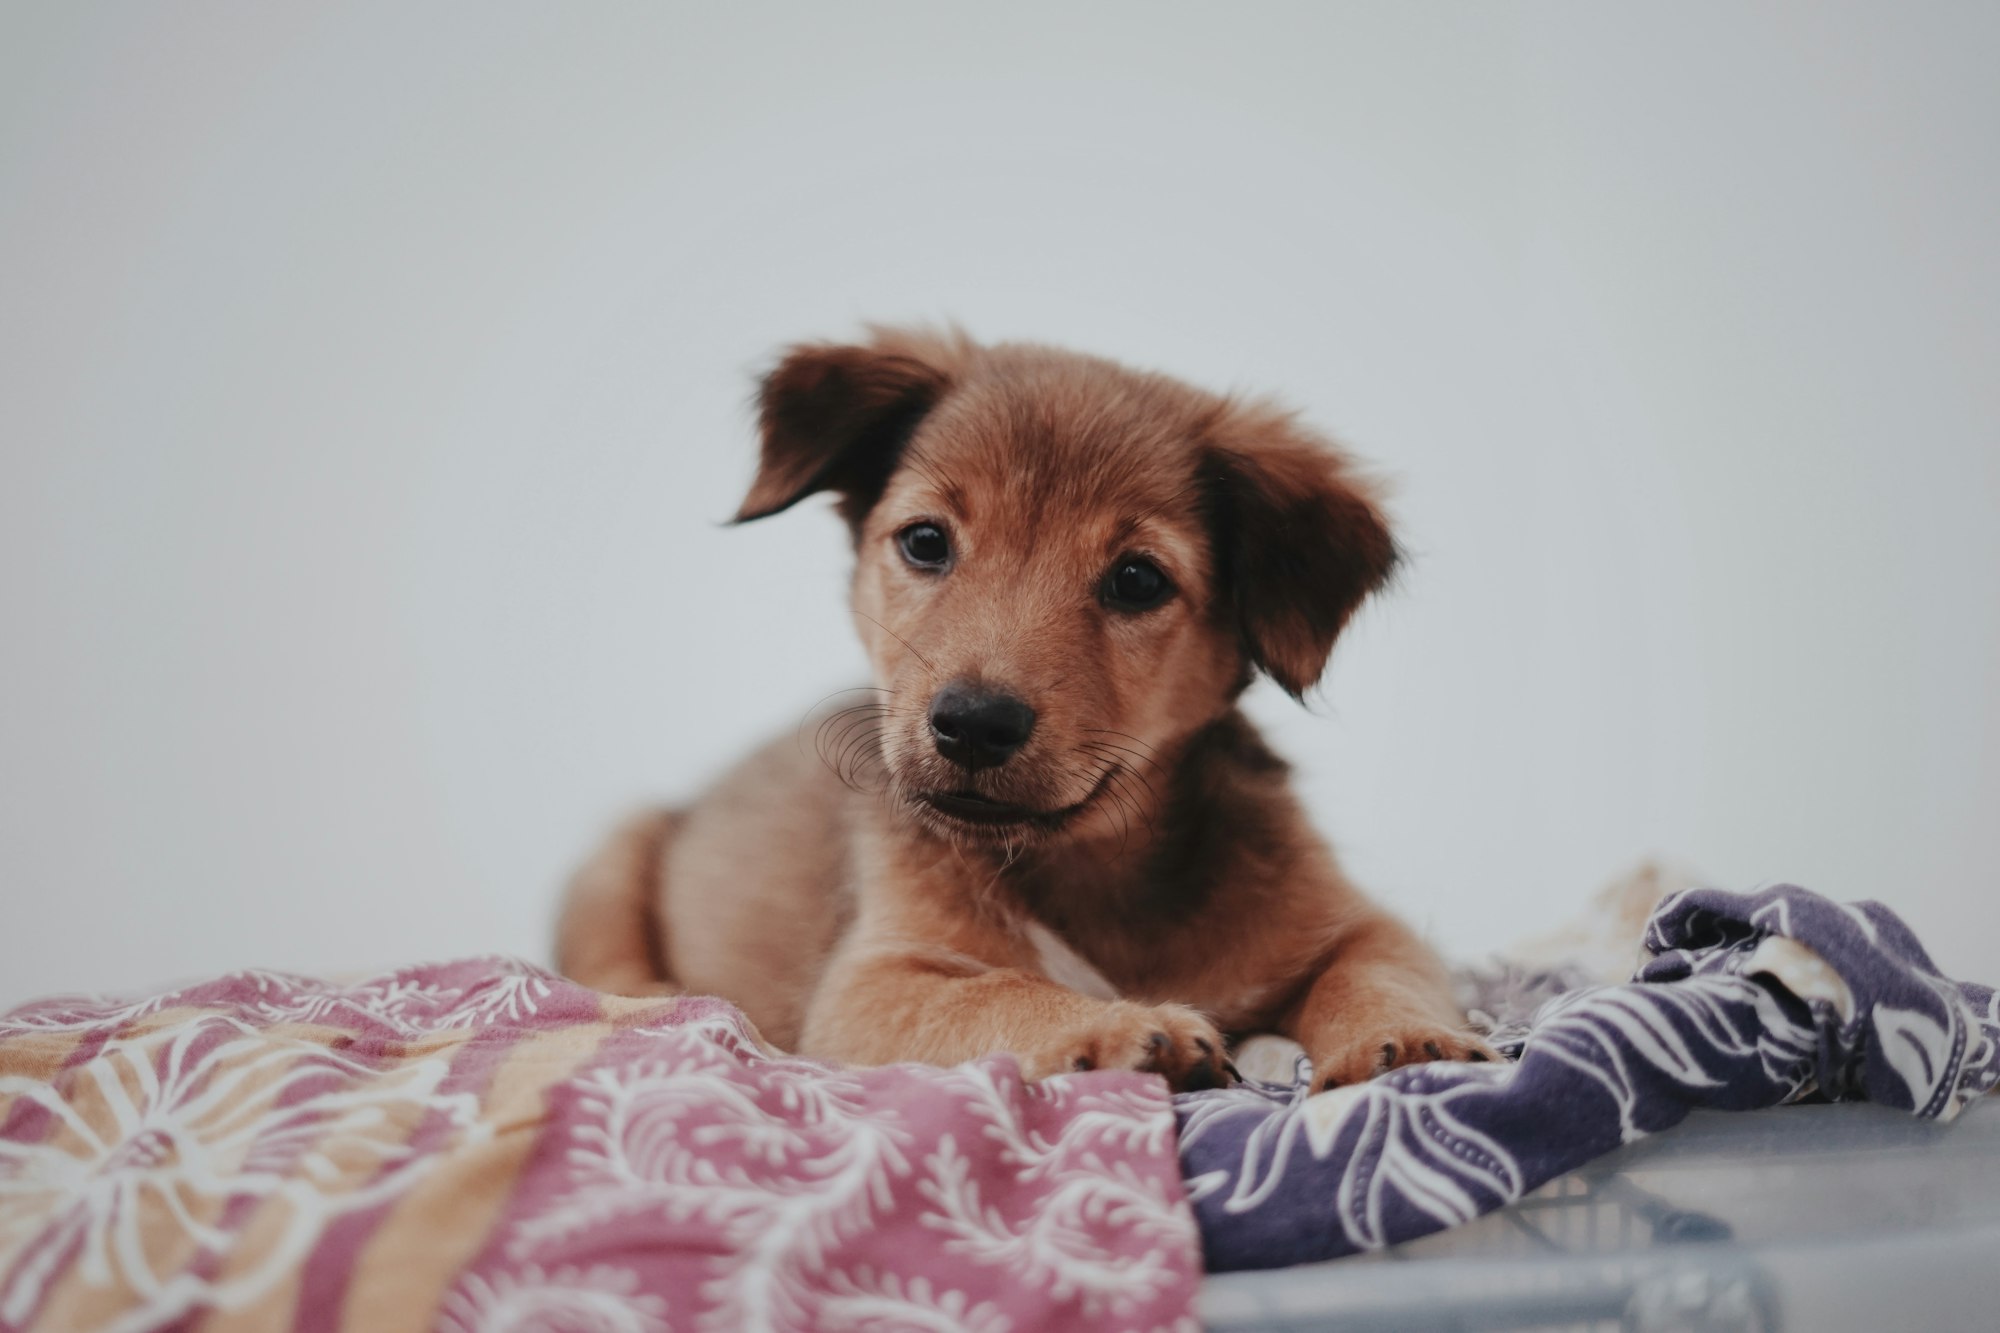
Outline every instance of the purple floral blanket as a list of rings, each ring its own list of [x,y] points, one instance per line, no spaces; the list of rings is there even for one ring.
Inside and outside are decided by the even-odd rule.
[[[1493,1034],[1511,1064],[1409,1066],[1373,1081],[1308,1097],[1305,1069],[1290,1085],[1264,1084],[1179,1096],[1180,1153],[1210,1269],[1264,1268],[1336,1257],[1417,1238],[1481,1215],[1621,1144],[1670,1128],[1695,1108],[1752,1109],[1810,1098],[1875,1101],[1926,1117],[1947,1118],[2000,1082],[2000,1004],[1991,988],[1946,980],[1899,917],[1878,903],[1839,904],[1793,886],[1750,894],[1688,889],[1661,902],[1645,930],[1646,960],[1628,985],[1568,987],[1559,976],[1538,1012]]]

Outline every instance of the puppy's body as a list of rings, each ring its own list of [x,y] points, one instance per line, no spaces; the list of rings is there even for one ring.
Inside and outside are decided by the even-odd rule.
[[[854,612],[877,682],[819,726],[814,747],[785,736],[752,757],[685,813],[643,816],[618,834],[574,882],[558,950],[566,972],[609,989],[685,988],[735,999],[773,1042],[817,1056],[861,1062],[957,1061],[1004,1048],[1019,1054],[1030,1077],[1090,1066],[1155,1068],[1180,1087],[1224,1080],[1224,1032],[1282,1030],[1305,1044],[1323,1083],[1352,1081],[1409,1060],[1486,1055],[1462,1030],[1437,960],[1410,932],[1354,891],[1296,805],[1284,769],[1233,706],[1256,668],[1297,694],[1318,677],[1342,623],[1394,560],[1386,526],[1340,455],[1278,414],[1069,353],[884,332],[866,346],[798,348],[764,384],[764,462],[740,518],[764,517],[816,490],[835,490],[855,538]],[[1081,962],[1116,993],[1111,999],[1062,983]]]

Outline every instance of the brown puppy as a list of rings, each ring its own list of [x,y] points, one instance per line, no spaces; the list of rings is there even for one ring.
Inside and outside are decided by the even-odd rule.
[[[1463,1028],[1434,953],[1349,884],[1289,793],[1285,770],[1234,706],[1258,668],[1296,697],[1318,679],[1348,615],[1392,570],[1395,546],[1372,497],[1341,454],[1283,414],[1080,355],[1027,345],[978,346],[963,337],[877,329],[866,344],[795,347],[761,385],[762,463],[737,521],[768,517],[819,491],[834,491],[857,551],[851,604],[877,683],[821,727],[818,755],[786,736],[753,756],[686,811],[645,813],[624,828],[572,882],[557,949],[565,973],[606,990],[715,992],[738,1003],[771,1041],[813,1056],[853,1062],[956,1062],[1000,1049],[1017,1053],[1030,1077],[1087,1068],[1153,1068],[1184,1089],[1226,1080],[1225,1033],[1279,1030],[1307,1047],[1322,1087],[1363,1079],[1403,1063],[1490,1056]]]

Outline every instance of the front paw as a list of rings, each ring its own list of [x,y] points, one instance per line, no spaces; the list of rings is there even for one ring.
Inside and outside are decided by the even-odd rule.
[[[1409,1019],[1382,1016],[1368,1022],[1343,1026],[1337,1038],[1320,1042],[1311,1050],[1314,1092],[1368,1080],[1398,1067],[1436,1061],[1486,1062],[1500,1058],[1483,1040],[1465,1030],[1421,1018]]]
[[[1210,1021],[1193,1009],[1179,1005],[1150,1006],[1117,1001],[1080,1026],[1067,1030],[1040,1050],[1023,1054],[1023,1070],[1031,1080],[1061,1073],[1102,1069],[1121,1069],[1162,1074],[1174,1091],[1197,1091],[1225,1086],[1235,1079],[1222,1036]]]

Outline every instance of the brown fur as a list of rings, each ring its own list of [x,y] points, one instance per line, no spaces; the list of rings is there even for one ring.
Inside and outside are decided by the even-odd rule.
[[[656,812],[627,825],[573,881],[557,952],[565,973],[606,989],[649,992],[673,986],[730,997],[779,1045],[837,1060],[955,1062],[1000,1049],[1018,1053],[1032,1078],[1084,1067],[1156,1068],[1179,1088],[1225,1080],[1224,1033],[1283,1031],[1307,1047],[1323,1085],[1358,1080],[1405,1062],[1490,1055],[1465,1031],[1434,953],[1350,885],[1290,794],[1285,771],[1234,705],[1256,669],[1296,696],[1314,684],[1352,610],[1391,573],[1396,551],[1373,494],[1336,449],[1272,407],[1226,399],[1102,360],[1030,345],[979,346],[961,336],[877,329],[865,344],[795,347],[762,384],[762,461],[738,521],[767,517],[820,490],[834,491],[855,543],[852,610],[876,680],[823,720],[816,754],[784,738],[758,752],[678,817]],[[1036,711],[1030,739],[1003,763],[971,773],[947,760],[929,729],[932,697],[954,680],[1009,690]],[[1149,611],[1118,610],[1103,597],[1109,570],[1134,554],[1155,562],[1175,592]],[[1002,827],[966,822],[928,804],[926,794],[967,792],[1036,815]],[[952,553],[943,571],[911,567],[898,535],[918,521],[944,530]],[[1095,970],[1117,996],[1090,995],[1052,979],[1050,938]]]

